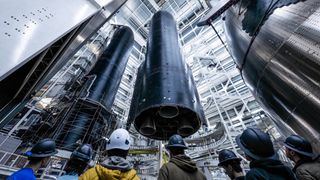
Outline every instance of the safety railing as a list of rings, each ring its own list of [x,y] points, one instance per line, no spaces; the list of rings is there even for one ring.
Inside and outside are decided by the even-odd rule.
[[[24,167],[27,163],[28,161],[26,157],[24,156],[12,153],[3,151],[0,150],[0,166],[7,168],[16,169],[18,169]]]
[[[0,150],[0,173],[3,175],[8,176],[19,169],[24,167],[27,165],[28,161],[27,157],[22,155],[7,152]],[[67,161],[67,160],[56,157],[52,157],[46,168],[41,168],[38,170],[36,175],[37,179],[44,179],[48,180],[50,179],[54,180],[65,173],[63,170]]]

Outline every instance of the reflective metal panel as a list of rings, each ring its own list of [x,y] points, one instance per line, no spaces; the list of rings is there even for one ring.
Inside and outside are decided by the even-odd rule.
[[[320,28],[320,2],[317,0],[308,0],[306,1],[276,9],[265,22],[254,40],[250,49],[248,49],[252,37],[243,31],[241,22],[244,18],[244,13],[238,16],[239,5],[232,8],[226,13],[226,22],[225,22],[228,40],[233,55],[236,59],[237,63],[241,70],[243,78],[253,92],[255,96],[276,121],[283,121],[287,124],[299,134],[311,141],[315,149],[320,152],[320,125],[319,121],[320,113]]]
[[[16,69],[23,65],[40,52],[49,46],[58,39],[69,32],[97,12],[100,8],[90,2],[91,1],[84,0],[66,1],[62,0],[50,1],[34,0],[31,2],[27,0],[11,1],[13,0],[2,0],[0,10],[0,51],[0,81]]]

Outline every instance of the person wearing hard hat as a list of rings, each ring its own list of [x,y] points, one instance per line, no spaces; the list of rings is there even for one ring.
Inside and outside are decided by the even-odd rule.
[[[191,158],[185,155],[184,150],[188,148],[185,142],[181,136],[177,134],[175,134],[169,138],[168,145],[166,145],[166,149],[169,151],[170,155],[170,161],[162,166],[159,172],[159,175],[158,180],[191,180],[205,180],[206,178],[202,172],[197,168],[196,163],[191,160]]]
[[[273,144],[269,135],[259,129],[253,128],[248,128],[240,135],[236,136],[236,142],[240,148],[246,154],[246,159],[250,161],[250,169],[247,173],[245,177],[246,180],[274,180],[272,179],[279,180],[296,180],[294,173],[292,172],[290,168],[285,166],[277,157],[273,147]]]
[[[45,166],[46,166],[51,156],[57,153],[56,146],[54,141],[50,139],[43,139],[33,146],[31,150],[25,153],[27,156],[29,161],[26,167],[21,169],[17,171],[7,178],[7,180],[36,180],[35,173],[36,172],[37,172],[40,167]]]
[[[313,152],[311,144],[306,140],[302,137],[297,135],[292,135],[287,138],[286,139],[284,143],[285,148],[286,156],[295,163],[293,170],[299,180],[319,180],[320,178],[320,157],[315,155]]]
[[[219,162],[218,166],[222,167],[225,171],[225,173],[229,176],[231,180],[243,180],[245,179],[244,176],[240,163],[241,162],[241,158],[238,158],[233,151],[226,149],[224,149],[219,152],[219,157],[218,155]]]
[[[106,148],[108,157],[99,165],[97,165],[87,171],[78,178],[81,180],[103,180],[101,179],[116,180],[120,179],[123,180],[138,180],[140,179],[137,175],[136,171],[133,168],[133,166],[126,158],[128,154],[130,146],[130,136],[127,130],[123,129],[116,129],[111,135],[107,144]]]
[[[84,171],[87,167],[90,162],[91,161],[93,152],[92,147],[90,144],[83,144],[80,146],[71,154],[70,159],[67,164],[65,169],[66,173],[66,174],[58,178],[58,180],[78,180],[78,178]]]

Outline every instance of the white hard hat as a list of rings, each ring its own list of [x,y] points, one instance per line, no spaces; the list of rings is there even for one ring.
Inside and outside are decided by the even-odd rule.
[[[127,130],[123,129],[115,129],[117,130],[113,131],[106,146],[106,150],[117,149],[125,150],[129,150],[130,144],[130,136]]]

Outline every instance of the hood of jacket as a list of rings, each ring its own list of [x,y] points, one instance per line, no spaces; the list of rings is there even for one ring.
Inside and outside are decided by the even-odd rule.
[[[172,157],[170,160],[170,162],[174,163],[176,165],[180,168],[184,170],[185,171],[189,172],[193,172],[197,171],[197,168],[196,163],[191,160],[192,159],[185,155],[179,155]]]
[[[115,156],[109,156],[111,157],[107,157],[101,164],[103,166],[109,169],[115,170],[126,171],[127,171],[133,168],[133,166],[128,160],[121,157]]]
[[[111,169],[104,167],[100,165],[97,165],[95,168],[95,170],[99,178],[100,179],[117,180],[121,179],[122,180],[130,180],[135,179],[136,175],[136,171],[133,169],[126,171],[125,172],[120,170]]]
[[[255,160],[250,162],[250,168],[260,168],[265,170],[270,173],[275,174],[277,174],[283,177],[287,177],[287,179],[295,179],[294,176],[294,175],[290,168],[284,165],[281,161],[277,160],[270,159],[268,160]]]

